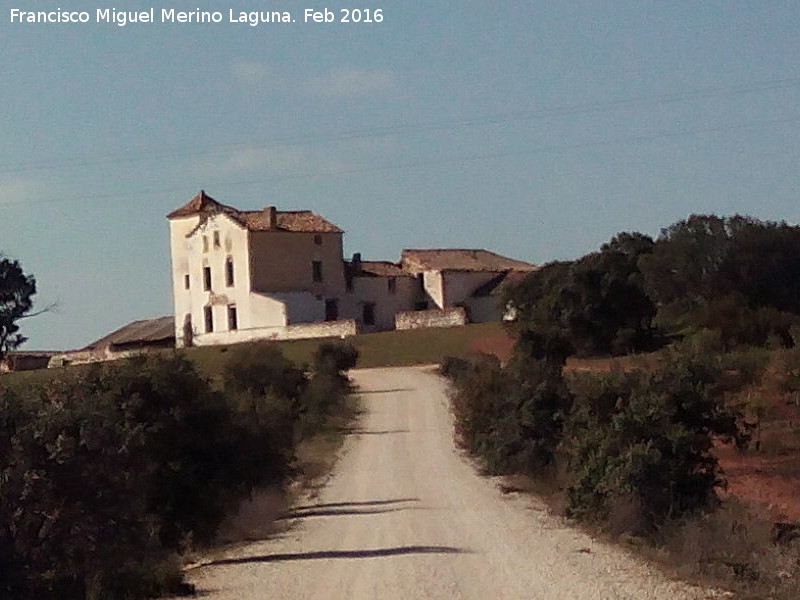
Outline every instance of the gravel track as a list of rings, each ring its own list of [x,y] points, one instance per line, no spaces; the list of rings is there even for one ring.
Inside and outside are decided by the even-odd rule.
[[[451,421],[444,382],[428,370],[417,368],[389,368],[352,371],[352,376],[361,389],[365,413],[355,432],[347,437],[340,461],[319,496],[291,510],[292,528],[281,536],[232,549],[204,566],[191,570],[189,576],[202,596],[211,600],[344,599],[358,600],[459,599],[587,599],[683,600],[707,597],[701,590],[668,580],[618,548],[597,542],[548,515],[538,500],[514,494],[503,494],[492,480],[481,477],[453,447]]]

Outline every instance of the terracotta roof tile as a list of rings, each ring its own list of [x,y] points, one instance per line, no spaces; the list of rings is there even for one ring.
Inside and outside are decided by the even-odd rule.
[[[369,277],[400,277],[404,276],[409,277],[413,276],[411,273],[404,271],[400,265],[387,261],[360,261],[360,269],[356,270],[354,263],[350,261],[345,263],[349,273],[354,277],[364,276]]]
[[[202,191],[185,205],[168,214],[168,219],[198,215],[202,217],[220,213],[226,214],[251,231],[270,231],[269,218],[265,210],[255,211],[241,211],[232,207],[218,202]],[[341,229],[324,218],[307,210],[299,211],[276,211],[277,230],[292,232],[317,233],[342,233]]]
[[[198,194],[191,199],[187,204],[173,211],[167,215],[168,219],[184,217],[204,213],[229,212],[227,211],[239,212],[232,207],[220,203],[201,190]]]
[[[538,269],[536,265],[505,257],[483,249],[404,249],[401,255],[401,263],[404,269],[413,272],[418,272],[428,270],[496,271],[532,271]]]
[[[342,233],[341,229],[324,218],[307,210],[301,211],[277,211],[277,229],[292,232],[329,233]],[[262,211],[242,211],[238,213],[243,217],[243,224],[252,231],[269,231],[269,225],[267,215]]]

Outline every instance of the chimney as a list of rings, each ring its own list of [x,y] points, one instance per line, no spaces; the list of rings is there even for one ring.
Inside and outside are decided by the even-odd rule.
[[[277,211],[275,206],[266,206],[263,210],[268,229],[273,230],[277,229]]]
[[[360,252],[358,252],[353,254],[352,261],[351,260],[352,269],[355,274],[360,274],[362,269],[361,262],[362,261]]]

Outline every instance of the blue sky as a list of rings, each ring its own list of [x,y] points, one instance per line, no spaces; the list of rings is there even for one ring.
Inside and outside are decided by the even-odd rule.
[[[37,277],[40,307],[57,301],[59,310],[23,322],[29,349],[64,349],[82,346],[132,320],[172,313],[166,214],[203,189],[222,202],[242,208],[312,209],[346,229],[346,254],[359,251],[367,258],[396,260],[403,247],[481,247],[536,263],[581,256],[624,229],[652,234],[693,212],[744,213],[771,220],[800,221],[797,168],[800,163],[800,3],[785,1],[637,1],[521,2],[377,0],[374,4],[327,3],[330,10],[360,6],[383,10],[382,24],[303,24],[303,9],[324,7],[290,1],[269,4],[266,9],[291,11],[297,23],[250,26],[239,24],[10,24],[9,8],[94,11],[114,4],[63,0],[56,2],[0,3],[0,248]],[[246,0],[206,2],[127,2],[125,8],[195,10],[265,10],[265,4]]]

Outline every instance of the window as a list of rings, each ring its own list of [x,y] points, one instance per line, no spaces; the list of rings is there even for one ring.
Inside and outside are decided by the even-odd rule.
[[[312,280],[315,282],[323,282],[322,262],[320,261],[312,261]]]
[[[365,325],[375,325],[375,302],[367,302],[369,303],[364,303],[362,311],[362,320]]]
[[[211,267],[204,267],[203,272],[204,290],[208,291],[211,290],[211,284],[212,280],[211,275]]]
[[[234,267],[233,260],[230,256],[226,260],[226,286],[230,287],[234,286]]]
[[[315,235],[313,239],[314,239],[314,244],[317,245],[322,245],[323,241],[323,239],[321,235]]]
[[[396,282],[397,284],[396,278],[392,277],[387,280],[387,284],[388,292],[392,294],[396,294]]]
[[[337,299],[325,299],[325,321],[335,321],[339,318],[338,309],[338,303]]]
[[[213,234],[213,242],[214,248],[219,248],[220,246],[220,236],[219,231],[214,231]]]
[[[184,286],[186,290],[190,289],[190,276],[189,274],[185,274],[184,277]]]
[[[203,252],[208,252],[209,247],[208,240],[207,236],[203,236]]]
[[[228,328],[230,331],[234,331],[238,329],[237,310],[235,305],[229,305],[227,310],[228,314]]]
[[[213,323],[213,310],[212,306],[204,306],[204,312],[205,330],[207,334],[214,331]]]

